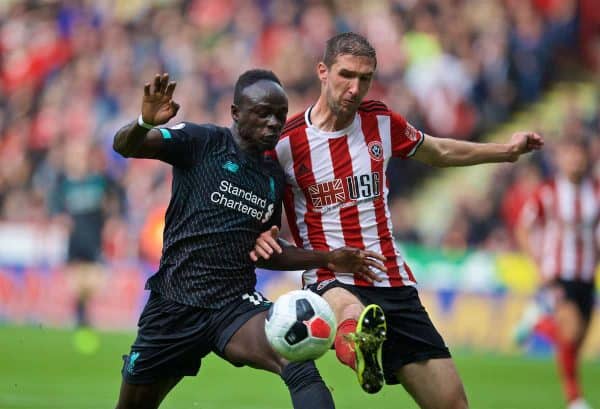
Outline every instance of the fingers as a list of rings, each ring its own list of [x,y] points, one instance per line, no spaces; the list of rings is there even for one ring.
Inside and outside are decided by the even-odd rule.
[[[253,249],[249,254],[250,257],[253,262],[257,262],[258,261],[258,257],[255,251]]]
[[[169,82],[169,75],[170,74],[166,73],[161,74],[156,74],[154,80],[154,89],[153,94],[162,94],[166,95],[170,97],[172,96],[176,85],[176,81]]]
[[[279,234],[279,227],[276,225],[275,225],[271,227],[269,231],[270,231],[271,235],[273,238],[277,238]]]
[[[386,257],[376,252],[366,250],[362,250],[362,253],[367,257],[377,259],[383,262],[385,262],[386,261]]]
[[[379,275],[368,268],[365,267],[356,274],[360,276],[360,277],[367,281],[371,283],[375,281],[380,282],[383,280],[378,276]]]
[[[150,96],[150,83],[146,83],[144,87],[144,96]]]
[[[257,258],[258,259],[252,261],[256,261],[259,259],[258,258],[262,258],[266,260],[270,259],[272,252],[272,248],[271,250],[269,246],[265,247],[261,245],[257,242],[254,249],[251,253],[251,260],[252,258],[252,253],[254,253]]]
[[[169,97],[172,97],[176,86],[176,82],[172,81],[167,84],[165,91],[165,95]]]
[[[387,272],[387,268],[384,264],[374,260],[368,258],[364,260],[364,264],[372,268],[374,268],[383,272]]]
[[[156,74],[154,80],[154,88],[153,93],[159,93],[161,88],[161,76],[160,74]]]
[[[544,142],[543,138],[539,135],[535,133],[531,133],[527,135],[527,148],[532,149],[539,149],[543,147],[544,143]]]

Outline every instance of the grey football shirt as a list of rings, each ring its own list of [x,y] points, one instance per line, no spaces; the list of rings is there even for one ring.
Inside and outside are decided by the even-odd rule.
[[[253,263],[248,256],[259,234],[273,225],[280,225],[281,205],[284,183],[284,174],[274,159],[249,156],[237,146],[229,129],[211,125],[201,125],[185,122],[170,128],[160,128],[163,138],[163,145],[158,159],[173,165],[172,196],[166,213],[162,255],[158,271],[147,281],[146,288],[161,293],[164,297],[183,304],[213,309],[219,308],[245,293],[254,291],[256,280]]]

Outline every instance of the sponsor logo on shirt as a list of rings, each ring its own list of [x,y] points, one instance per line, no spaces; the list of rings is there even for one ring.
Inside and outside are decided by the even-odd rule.
[[[267,204],[267,200],[257,195],[253,192],[240,187],[227,180],[221,180],[218,191],[211,192],[210,200],[214,203],[250,216],[264,223],[270,219],[273,214],[275,209],[273,203]],[[274,180],[270,184],[270,189],[272,189],[273,193],[269,192],[269,196],[274,195]]]
[[[351,206],[366,200],[373,200],[381,196],[381,178],[379,172],[374,172],[366,174],[348,176],[345,178],[338,178],[331,181],[322,182],[308,187],[307,191],[313,207],[317,210],[322,212],[330,210],[334,208]]]

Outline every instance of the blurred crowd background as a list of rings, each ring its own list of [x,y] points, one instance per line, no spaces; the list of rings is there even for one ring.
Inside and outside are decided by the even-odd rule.
[[[319,93],[315,70],[326,40],[335,33],[350,30],[362,33],[374,44],[378,55],[378,72],[369,98],[382,100],[420,129],[437,136],[477,140],[541,99],[554,82],[571,77],[593,78],[600,66],[600,13],[596,0],[378,0],[374,1],[246,0],[123,0],[3,1],[0,9],[0,264],[61,264],[67,256],[66,235],[85,257],[116,263],[137,260],[155,265],[160,255],[162,218],[170,193],[170,167],[157,161],[122,159],[111,150],[114,131],[139,116],[143,85],[157,73],[168,72],[178,83],[175,99],[183,106],[176,119],[229,125],[233,82],[246,69],[265,66],[278,74],[290,95],[291,114],[314,102]],[[552,170],[551,149],[515,166],[498,166],[488,190],[477,195],[456,196],[455,212],[446,229],[428,235],[420,229],[411,200],[423,183],[440,174],[413,161],[395,161],[390,166],[392,208],[399,240],[457,249],[475,247],[493,250],[515,250],[511,230],[524,199]],[[578,133],[590,139],[595,163],[600,159],[600,103],[584,111],[574,101],[556,133]]]

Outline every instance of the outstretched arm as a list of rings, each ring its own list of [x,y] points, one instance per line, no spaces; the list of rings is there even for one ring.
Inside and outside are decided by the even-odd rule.
[[[543,138],[538,134],[531,132],[517,132],[512,135],[511,140],[507,143],[481,143],[469,142],[445,138],[437,138],[426,134],[421,146],[417,150],[414,155],[415,159],[435,167],[466,166],[485,163],[506,162],[515,162],[521,155],[541,148],[544,143]]]
[[[172,97],[176,86],[176,82],[169,82],[169,75],[165,73],[162,76],[157,74],[154,79],[153,90],[150,83],[145,83],[141,111],[141,116],[142,120],[148,127],[141,126],[137,120],[121,128],[115,135],[113,145],[113,149],[125,157],[146,158],[155,158],[162,145],[163,137],[159,130],[151,127],[166,123],[175,116],[180,106],[173,101]]]
[[[382,280],[370,268],[387,271],[384,263],[386,257],[374,252],[348,247],[344,247],[327,252],[323,251],[307,250],[296,247],[278,238],[279,230],[275,225],[269,231],[263,232],[256,242],[255,248],[250,254],[251,259],[260,267],[278,270],[297,270],[319,268],[327,268],[338,273],[355,274],[370,282]]]

